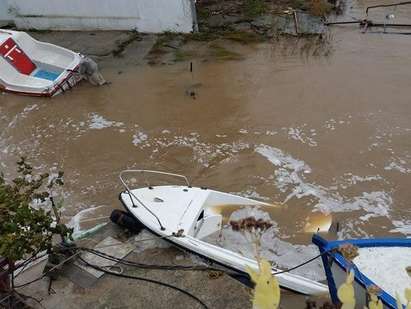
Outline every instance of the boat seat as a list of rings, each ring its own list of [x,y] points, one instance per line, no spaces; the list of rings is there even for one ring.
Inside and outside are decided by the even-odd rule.
[[[197,189],[194,197],[184,212],[179,221],[180,221],[178,225],[178,229],[182,229],[189,235],[193,236],[195,233],[194,229],[197,223],[197,219],[200,215],[204,208],[204,205],[209,195],[209,191],[207,190]]]
[[[60,74],[53,72],[40,69],[36,69],[31,75],[34,77],[44,79],[51,81],[55,81],[59,76]]]
[[[206,207],[201,213],[194,228],[195,233],[194,237],[201,240],[209,236],[210,235],[220,231],[222,226],[222,215],[211,212]]]
[[[12,38],[8,38],[0,47],[0,53],[3,57],[5,59],[18,71],[22,74],[29,75],[36,69],[36,65],[33,62],[24,52]]]

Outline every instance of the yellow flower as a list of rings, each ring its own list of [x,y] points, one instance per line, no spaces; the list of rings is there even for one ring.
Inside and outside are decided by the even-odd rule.
[[[253,308],[258,309],[274,309],[278,308],[280,301],[280,289],[279,284],[276,278],[272,275],[272,271],[271,264],[266,260],[262,259],[259,263],[259,271],[257,272],[247,266],[247,272],[250,276],[255,285],[252,301],[253,301]]]
[[[409,305],[411,302],[411,288],[406,288],[405,291],[405,297],[407,301],[407,305]]]
[[[353,283],[354,279],[354,271],[350,271],[348,275],[347,276],[345,283],[342,284],[339,288],[337,294],[339,299],[342,303],[342,305],[341,309],[355,309],[355,299]]]
[[[405,297],[407,302],[406,307],[406,309],[411,309],[411,288],[406,288],[405,291]],[[401,299],[398,293],[396,293],[396,300],[397,308],[403,308]]]
[[[399,294],[397,292],[396,294],[396,301],[397,309],[399,308],[403,308],[402,302]]]
[[[371,299],[368,305],[368,308],[371,309],[383,309],[383,305],[380,299],[374,294],[370,294],[370,297]]]
[[[383,309],[383,305],[381,300],[378,297],[378,296],[381,292],[381,290],[378,286],[374,285],[372,285],[367,287],[367,291],[370,297],[370,300],[368,304],[368,309]]]

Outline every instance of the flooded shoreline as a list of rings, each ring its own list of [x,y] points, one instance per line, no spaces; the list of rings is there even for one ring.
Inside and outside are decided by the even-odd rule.
[[[411,196],[408,188],[411,183],[411,130],[408,88],[411,60],[409,53],[411,44],[407,36],[372,33],[362,34],[358,27],[332,27],[330,37],[331,53],[317,55],[310,49],[303,49],[304,42],[293,38],[250,46],[235,46],[244,58],[234,61],[195,61],[192,74],[187,61],[161,66],[131,65],[135,59],[129,53],[117,63],[109,58],[99,61],[103,73],[111,85],[97,89],[84,84],[54,99],[40,99],[0,94],[0,152],[1,170],[10,176],[13,172],[13,163],[19,155],[27,155],[39,170],[59,169],[65,171],[64,217],[67,221],[84,209],[84,219],[107,216],[113,208],[120,207],[116,196],[122,190],[117,175],[124,168],[146,168],[181,173],[191,178],[194,184],[271,202],[285,203],[298,218],[282,217],[278,225],[280,233],[289,243],[308,244],[311,239],[299,236],[301,227],[294,224],[312,212],[330,213],[341,224],[340,238],[372,236],[403,236],[411,234],[411,220],[408,209]],[[347,13],[360,15],[364,6],[374,2],[367,0]],[[190,89],[195,89],[195,99],[186,93]],[[102,222],[97,220],[84,225],[89,227]]]

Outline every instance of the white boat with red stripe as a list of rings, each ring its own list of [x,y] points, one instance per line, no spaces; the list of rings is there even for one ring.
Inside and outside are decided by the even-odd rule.
[[[0,29],[0,90],[25,95],[51,97],[70,89],[84,77],[78,72],[83,56],[70,50],[51,44],[37,41],[24,32]]]

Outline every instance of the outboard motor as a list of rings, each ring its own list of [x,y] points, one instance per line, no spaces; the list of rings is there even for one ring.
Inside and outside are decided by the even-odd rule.
[[[84,57],[80,63],[79,69],[79,73],[94,86],[101,86],[107,84],[107,82],[99,71],[97,63],[95,61],[88,57]]]
[[[144,227],[140,222],[127,212],[116,209],[114,210],[113,210],[111,214],[110,219],[112,222],[137,234],[141,231]]]

